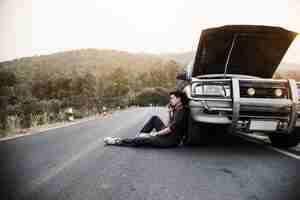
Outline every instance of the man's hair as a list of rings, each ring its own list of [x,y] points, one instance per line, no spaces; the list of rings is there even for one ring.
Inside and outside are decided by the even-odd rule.
[[[181,91],[177,90],[173,91],[169,93],[170,96],[173,95],[176,97],[181,99],[181,103],[184,105],[186,105],[188,103],[188,99],[185,93]]]

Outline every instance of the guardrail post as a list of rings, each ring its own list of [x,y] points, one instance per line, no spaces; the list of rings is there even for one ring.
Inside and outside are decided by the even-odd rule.
[[[239,118],[240,106],[240,94],[239,79],[233,78],[232,81],[232,127],[232,131],[236,128],[235,125],[236,125]]]

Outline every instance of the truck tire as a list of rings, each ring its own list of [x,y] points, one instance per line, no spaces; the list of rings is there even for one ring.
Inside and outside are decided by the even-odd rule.
[[[210,124],[200,123],[202,122],[196,122],[195,119],[194,121],[190,115],[188,118],[188,129],[184,139],[183,142],[184,145],[188,145],[192,146],[199,145],[207,144],[212,137],[210,131]]]
[[[276,134],[276,133],[268,135],[271,142],[272,146],[276,147],[285,148],[289,148],[294,147],[298,145],[300,141],[300,130],[299,128],[295,128],[292,133],[288,135],[280,134]]]

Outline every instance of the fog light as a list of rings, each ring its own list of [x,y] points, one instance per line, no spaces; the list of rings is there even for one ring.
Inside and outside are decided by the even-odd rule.
[[[254,96],[255,94],[255,89],[253,88],[248,88],[247,93],[249,96]]]
[[[283,95],[283,93],[282,89],[275,89],[274,93],[276,97],[279,97]]]
[[[280,129],[284,129],[288,128],[288,123],[284,121],[285,122],[280,121],[278,125],[279,130]]]

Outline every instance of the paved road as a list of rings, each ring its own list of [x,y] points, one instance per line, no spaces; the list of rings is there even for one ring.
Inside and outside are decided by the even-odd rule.
[[[49,199],[96,200],[122,200],[127,199],[134,200],[155,199],[170,200],[182,199],[193,200],[231,200],[235,199],[244,200],[300,200],[300,161],[266,148],[262,145],[247,141],[237,137],[220,135],[213,144],[201,147],[182,147],[169,149],[139,148],[104,146],[102,141],[105,136],[134,136],[151,114],[157,114],[165,117],[163,108],[133,108],[115,113],[110,117],[86,122],[58,129],[48,131],[44,133],[6,141],[0,143],[0,184],[1,200],[12,199],[30,199],[45,200]]]

